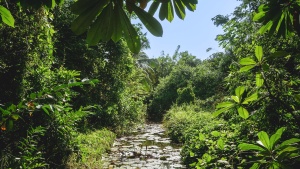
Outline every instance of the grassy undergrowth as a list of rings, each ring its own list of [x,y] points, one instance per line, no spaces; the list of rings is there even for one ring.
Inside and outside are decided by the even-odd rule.
[[[95,169],[99,169],[103,168],[103,166],[102,155],[109,150],[113,143],[116,136],[114,133],[106,129],[102,129],[100,130],[90,131],[88,132],[79,134],[76,140],[78,144],[78,151],[74,152],[70,157],[67,164],[67,167],[71,169],[91,168]]]

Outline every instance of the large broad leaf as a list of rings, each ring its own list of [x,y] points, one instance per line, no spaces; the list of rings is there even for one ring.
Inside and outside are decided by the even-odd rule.
[[[113,33],[111,39],[115,42],[119,41],[122,36],[123,29],[122,31],[121,17],[118,11],[118,8],[115,7],[113,12],[114,14],[113,13],[112,23],[113,27],[112,30],[113,28]]]
[[[262,60],[263,55],[263,51],[262,46],[256,46],[255,51],[255,55],[259,62],[263,61]]]
[[[247,103],[254,101],[255,99],[256,101],[258,97],[258,93],[256,91],[255,93],[245,99],[242,103],[243,104],[249,104]]]
[[[187,9],[191,11],[195,11],[196,9],[197,0],[182,0],[183,4],[187,7]]]
[[[263,85],[264,81],[264,80],[261,73],[257,73],[256,76],[256,85],[257,87],[261,87]]]
[[[256,65],[256,62],[252,59],[248,57],[246,58],[242,58],[239,63],[244,66],[249,65]]]
[[[282,134],[285,129],[285,127],[281,127],[281,128],[277,130],[275,134],[273,134],[270,138],[270,148],[273,150],[277,142],[281,137]]]
[[[238,145],[238,148],[241,150],[245,151],[254,150],[261,151],[265,151],[267,150],[263,147],[259,145],[244,143],[242,143]]]
[[[122,7],[118,5],[116,6],[120,9],[116,10],[119,12],[120,19],[124,34],[125,39],[129,48],[133,53],[137,53],[139,52],[141,48],[141,44],[140,39],[136,31],[130,22],[125,12],[122,8]]]
[[[247,119],[249,117],[249,113],[244,107],[240,106],[238,109],[238,112],[241,117],[245,119]]]
[[[71,6],[71,11],[75,14],[80,15],[86,11],[94,7],[100,0],[79,0],[77,1],[73,4]]]
[[[114,29],[112,29],[113,21],[111,18],[113,18],[113,6],[114,5],[110,4],[106,6],[101,13],[97,18],[97,19],[91,26],[91,27],[88,32],[87,37],[87,41],[89,45],[95,45],[101,40],[106,41],[110,40],[113,33]]]
[[[242,98],[241,97],[245,90],[245,87],[244,86],[240,86],[235,89],[235,93],[238,98]]]
[[[262,131],[258,133],[258,137],[261,142],[263,145],[265,147],[269,150],[271,150],[270,144],[270,140],[268,134],[264,131]]]
[[[157,10],[160,4],[158,1],[154,1],[151,5],[148,11],[148,13],[152,15],[153,16]]]
[[[0,14],[3,22],[9,26],[14,27],[14,23],[15,21],[9,10],[4,7],[0,5]]]
[[[98,3],[90,8],[86,9],[83,13],[76,18],[71,25],[71,30],[77,34],[78,35],[79,35],[85,32],[87,29],[92,23],[92,22],[98,14],[100,14],[103,9],[111,1],[109,0],[100,0],[102,1],[98,1]]]
[[[134,4],[131,5],[133,10],[142,22],[146,28],[147,28],[149,32],[155,36],[161,37],[163,34],[163,30],[161,25],[153,16],[142,9],[138,7]]]
[[[185,17],[185,8],[184,4],[180,1],[182,0],[174,0],[174,3],[175,11],[177,15],[180,19],[184,19]]]

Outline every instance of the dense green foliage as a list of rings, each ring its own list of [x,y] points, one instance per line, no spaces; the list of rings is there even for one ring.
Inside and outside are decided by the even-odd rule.
[[[136,124],[143,122],[146,111],[149,120],[163,121],[169,135],[174,142],[183,143],[182,156],[183,161],[189,168],[295,168],[300,165],[299,158],[300,105],[299,4],[299,0],[283,1],[243,1],[230,16],[217,15],[213,20],[216,26],[222,26],[224,33],[216,39],[226,52],[214,53],[207,59],[202,61],[187,52],[178,52],[179,46],[173,56],[166,55],[150,59],[139,50],[149,46],[139,24],[135,26],[130,23],[129,17],[138,17],[153,35],[161,36],[163,32],[160,24],[152,15],[159,9],[159,19],[172,21],[175,13],[182,20],[185,16],[185,9],[192,11],[196,9],[197,0],[138,1],[132,0],[91,0],[65,1],[61,0],[25,1],[0,1],[1,24],[0,29],[0,89],[0,127],[0,168],[79,168],[85,166],[92,168],[101,165],[101,154],[108,150],[115,136],[128,132]],[[146,3],[152,4],[148,12],[144,10]]]
[[[28,9],[24,11],[12,3],[9,8],[18,25],[13,29],[5,25],[0,26],[1,38],[0,76],[1,84],[0,108],[1,116],[0,123],[1,127],[0,136],[1,147],[0,168],[65,168],[69,166],[83,166],[87,164],[87,159],[94,157],[80,140],[86,137],[92,140],[90,130],[102,129],[94,133],[103,133],[103,145],[99,147],[98,158],[109,148],[113,140],[113,134],[108,134],[104,128],[108,128],[118,134],[128,133],[134,125],[144,121],[145,113],[144,97],[141,93],[147,93],[142,84],[143,74],[139,74],[142,70],[135,65],[135,60],[123,40],[116,43],[112,42],[102,42],[91,48],[87,46],[83,37],[75,36],[68,27],[75,16],[71,14],[68,3],[52,12],[42,7],[35,9]],[[80,132],[89,132],[86,135]],[[95,164],[89,166],[96,166],[100,161]]]

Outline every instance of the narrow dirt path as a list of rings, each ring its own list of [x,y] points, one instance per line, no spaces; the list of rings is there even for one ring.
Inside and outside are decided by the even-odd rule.
[[[181,164],[180,155],[180,147],[177,145],[171,144],[169,138],[165,136],[164,130],[161,124],[146,124],[145,126],[137,129],[132,135],[123,137],[116,139],[110,153],[105,156],[103,160],[105,161],[105,169],[179,169],[186,168]]]

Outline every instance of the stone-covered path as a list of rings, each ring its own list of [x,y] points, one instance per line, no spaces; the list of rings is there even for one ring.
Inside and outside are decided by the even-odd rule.
[[[103,169],[179,169],[186,168],[181,164],[180,155],[180,147],[170,143],[170,139],[165,136],[164,131],[161,124],[146,124],[145,126],[137,129],[132,135],[123,137],[116,139],[110,153],[105,156],[103,160],[106,163],[104,164],[105,168]]]

